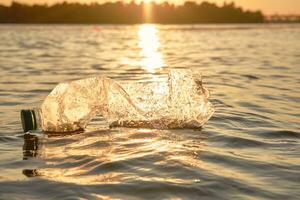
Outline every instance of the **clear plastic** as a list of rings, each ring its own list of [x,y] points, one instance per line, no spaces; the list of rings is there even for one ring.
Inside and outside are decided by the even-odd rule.
[[[151,82],[125,83],[121,85],[115,81],[104,76],[100,76],[63,83],[58,84],[46,98],[38,110],[40,125],[44,131],[57,132],[69,132],[84,129],[92,118],[98,115],[103,116],[106,120],[110,127],[117,126],[145,128],[167,129],[172,128],[199,128],[211,117],[214,111],[212,104],[208,101],[209,93],[202,85],[201,75],[192,73],[192,70],[171,70],[168,76],[168,80],[159,82]]]

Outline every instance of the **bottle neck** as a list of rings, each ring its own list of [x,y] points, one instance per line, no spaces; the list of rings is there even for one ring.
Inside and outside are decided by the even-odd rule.
[[[42,116],[41,109],[37,107],[36,107],[32,109],[34,111],[36,122],[37,129],[41,129],[42,127]]]

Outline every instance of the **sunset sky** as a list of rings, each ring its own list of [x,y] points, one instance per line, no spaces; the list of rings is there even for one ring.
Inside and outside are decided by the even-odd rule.
[[[259,9],[261,10],[266,14],[272,14],[276,13],[283,14],[300,14],[300,0],[227,0],[227,2],[229,2],[233,1],[238,5],[251,10],[255,10]],[[33,3],[44,3],[53,4],[53,3],[66,1],[69,2],[78,2],[85,3],[94,2],[98,2],[100,3],[105,1],[103,0],[16,0],[19,2],[32,4]],[[167,0],[169,2],[177,4],[180,4],[184,2],[184,0]],[[6,5],[10,4],[13,0],[0,0],[1,3]],[[225,1],[223,0],[208,0],[208,1],[217,3],[220,5]],[[152,0],[158,2],[165,1],[165,0]],[[123,0],[127,2],[132,0]],[[139,1],[143,1],[141,0],[137,0],[137,2]],[[198,0],[199,3],[202,0]]]

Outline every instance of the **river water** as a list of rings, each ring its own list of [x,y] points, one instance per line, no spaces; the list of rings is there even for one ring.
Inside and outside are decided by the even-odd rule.
[[[126,26],[116,25],[0,25],[0,199],[178,199],[297,199],[300,193],[300,25],[156,25],[147,24]],[[57,83],[102,74],[120,81],[158,80],[165,78],[170,68],[190,68],[203,74],[204,85],[211,91],[211,101],[215,108],[215,114],[201,130],[184,129],[172,130],[162,130],[115,128],[111,129],[103,128],[100,119],[93,120],[84,133],[65,135],[44,134],[38,131],[24,136],[20,122],[19,109],[38,106]]]

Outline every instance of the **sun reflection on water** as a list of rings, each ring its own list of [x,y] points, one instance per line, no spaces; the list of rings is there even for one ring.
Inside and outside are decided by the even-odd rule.
[[[162,55],[159,51],[160,43],[159,38],[157,35],[158,30],[157,29],[155,25],[151,24],[144,24],[139,27],[138,35],[139,37],[139,47],[141,48],[140,55],[142,58],[140,62],[142,68],[151,73],[155,72],[159,69],[164,66],[164,63]]]

